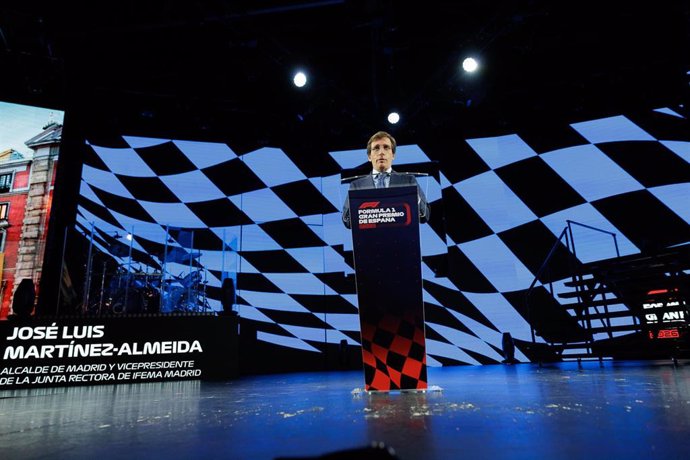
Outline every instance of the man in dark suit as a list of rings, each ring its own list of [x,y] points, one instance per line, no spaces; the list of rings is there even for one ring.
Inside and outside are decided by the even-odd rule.
[[[370,138],[367,144],[367,156],[373,167],[371,174],[351,182],[349,190],[390,187],[398,187],[416,184],[418,192],[418,202],[420,222],[424,223],[429,221],[430,209],[424,194],[413,175],[403,174],[397,172],[392,169],[392,164],[395,157],[396,141],[391,135],[380,130]],[[351,228],[349,201],[346,197],[342,215],[343,223],[347,228]]]

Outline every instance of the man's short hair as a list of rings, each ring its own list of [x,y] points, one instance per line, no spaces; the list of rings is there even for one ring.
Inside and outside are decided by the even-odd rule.
[[[380,131],[372,135],[367,144],[367,155],[370,156],[371,152],[371,146],[374,141],[384,138],[388,138],[391,142],[393,155],[395,153],[397,144],[394,138],[388,133],[383,131]]]

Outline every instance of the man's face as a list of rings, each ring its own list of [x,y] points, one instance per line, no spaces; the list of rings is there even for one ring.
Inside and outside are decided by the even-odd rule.
[[[389,138],[383,137],[372,142],[371,147],[371,151],[368,156],[369,161],[371,162],[374,170],[379,171],[385,171],[391,167],[395,156],[392,149],[392,144]]]

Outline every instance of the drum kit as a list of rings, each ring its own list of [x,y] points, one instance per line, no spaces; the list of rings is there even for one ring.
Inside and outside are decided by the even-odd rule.
[[[201,312],[210,309],[206,296],[206,283],[203,279],[203,270],[195,269],[186,274],[164,276],[161,272],[148,272],[136,271],[130,272],[124,267],[118,267],[115,273],[111,275],[109,283],[102,282],[101,292],[98,297],[97,306],[98,313],[126,314],[141,313]]]
[[[184,276],[174,278],[165,281],[160,304],[160,312],[165,313],[184,311],[182,312],[203,311],[207,304],[205,296],[200,294],[205,291],[205,283],[202,282],[202,274],[201,270],[197,270],[191,272]]]
[[[195,312],[209,312],[213,310],[209,304],[206,293],[207,289],[206,272],[200,261],[203,252],[193,246],[194,232],[166,226],[166,237],[162,251],[148,253],[148,257],[141,258],[141,249],[133,250],[132,241],[127,245],[119,242],[120,233],[99,231],[98,235],[105,238],[106,254],[98,261],[102,263],[102,270],[95,267],[92,253],[95,231],[94,223],[92,223],[88,255],[85,270],[83,297],[80,309],[85,314],[121,314]],[[177,277],[172,271],[181,270]]]

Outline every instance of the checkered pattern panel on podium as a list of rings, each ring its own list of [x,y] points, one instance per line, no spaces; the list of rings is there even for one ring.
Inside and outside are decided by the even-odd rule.
[[[416,371],[424,359],[429,365],[500,362],[501,332],[510,332],[515,339],[530,340],[530,329],[518,294],[526,289],[568,220],[616,233],[621,255],[637,253],[651,245],[672,246],[690,242],[690,133],[688,121],[671,109],[621,115],[575,123],[540,136],[538,129],[464,141],[451,146],[426,143],[400,146],[396,156],[397,169],[417,170],[427,164],[439,169],[421,182],[432,205],[432,223],[421,228],[425,303],[435,319],[427,327],[427,357],[414,355],[414,334],[390,356],[370,356],[366,366],[376,373],[377,363],[392,359],[410,360],[405,375],[376,377],[394,383],[407,378],[425,381]],[[277,146],[239,154],[224,143],[119,136],[109,142],[93,141],[86,145],[77,228],[121,265],[155,272],[165,269],[176,280],[200,271],[207,288],[207,310],[220,311],[221,279],[231,273],[237,283],[237,305],[240,315],[256,323],[259,340],[320,354],[324,343],[359,343],[350,236],[340,222],[339,211],[348,189],[330,169],[321,175],[302,172],[297,161]],[[609,236],[577,227],[574,238],[582,263],[615,255]],[[345,170],[366,165],[364,149],[327,152],[322,154]],[[193,234],[193,243],[170,234],[173,227]],[[552,279],[565,278],[567,269],[558,266]],[[129,232],[134,236],[130,243],[116,238]],[[179,258],[164,253],[177,247]],[[134,261],[127,264],[130,244]],[[518,349],[516,359],[526,360]]]
[[[379,319],[376,325],[364,323],[361,333],[364,344],[363,351],[363,360],[365,376],[365,382],[372,382],[365,390],[370,391],[383,391],[403,389],[414,389],[421,390],[427,388],[427,377],[424,332],[421,325],[412,314],[403,317],[388,315]]]

